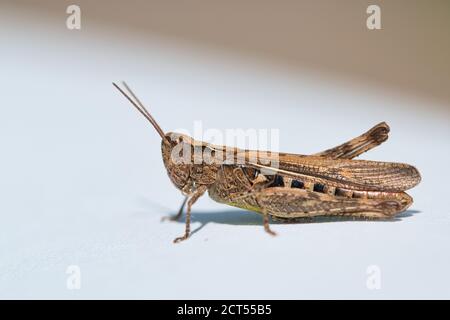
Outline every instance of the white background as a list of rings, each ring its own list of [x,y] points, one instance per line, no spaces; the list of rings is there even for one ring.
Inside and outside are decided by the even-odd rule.
[[[91,26],[78,32],[56,27],[50,22],[1,11],[1,45],[0,108],[0,298],[357,298],[450,298],[450,225],[447,182],[449,178],[449,107],[430,100],[413,98],[390,91],[338,79],[308,70],[301,73],[253,59],[198,46],[194,47],[154,36],[143,39],[115,30],[112,34]],[[111,81],[126,80],[147,105],[164,130],[193,129],[194,120],[201,120],[204,128],[280,129],[280,150],[305,154],[314,153],[341,143],[362,133],[380,121],[387,121],[392,128],[389,142],[364,155],[364,159],[405,162],[415,165],[422,173],[423,183],[409,192],[416,200],[409,211],[390,222],[323,220],[313,223],[271,225],[280,236],[273,238],[263,232],[259,215],[215,203],[205,195],[194,207],[191,239],[175,246],[171,241],[184,232],[184,222],[160,222],[161,217],[176,212],[182,200],[180,193],[170,183],[161,160],[159,137],[150,126],[111,85]],[[369,290],[366,285],[367,267],[377,265],[381,272],[381,290]],[[81,290],[68,290],[66,270],[72,264],[81,269]]]

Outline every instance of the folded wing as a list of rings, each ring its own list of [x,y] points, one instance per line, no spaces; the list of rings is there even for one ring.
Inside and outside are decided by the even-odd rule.
[[[334,159],[312,156],[298,156],[290,154],[278,154],[278,164],[276,160],[276,154],[269,157],[256,157],[257,161],[254,161],[255,157],[249,157],[248,164],[262,169],[273,170],[278,173],[298,178],[308,182],[315,182],[333,186],[347,188],[351,190],[382,191],[398,192],[407,190],[415,186],[420,182],[421,178],[420,174],[416,168],[409,164],[360,160]]]
[[[310,156],[293,154],[268,152],[263,151],[245,150],[234,148],[230,148],[227,153],[231,156],[231,163],[227,160],[226,164],[230,164],[245,165],[264,170],[266,174],[280,174],[304,181],[304,182],[321,183],[330,186],[346,188],[352,190],[397,192],[404,191],[412,188],[418,184],[421,180],[420,174],[416,168],[408,164],[362,160],[336,159],[318,156]],[[219,151],[224,151],[223,147],[210,145],[209,148]]]

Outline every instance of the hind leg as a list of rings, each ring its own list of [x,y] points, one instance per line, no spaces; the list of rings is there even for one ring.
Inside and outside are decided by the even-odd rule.
[[[272,231],[270,227],[269,220],[269,215],[267,213],[263,213],[263,222],[264,230],[269,234],[273,236],[275,236],[277,235],[276,232]]]
[[[316,156],[320,156],[327,157],[335,159],[352,159],[373,148],[379,145],[388,139],[388,134],[390,130],[389,126],[384,122],[382,122],[375,126],[371,129],[365,133],[360,136],[353,139],[343,144],[328,150],[319,153],[313,154]]]
[[[360,217],[380,219],[391,218],[396,214],[406,210],[410,203],[410,197],[405,194],[394,194],[390,197],[366,198],[350,198],[333,196],[323,193],[313,192],[303,189],[297,189],[277,187],[262,190],[256,196],[259,205],[265,213],[278,217],[288,219],[323,216],[341,216]]]

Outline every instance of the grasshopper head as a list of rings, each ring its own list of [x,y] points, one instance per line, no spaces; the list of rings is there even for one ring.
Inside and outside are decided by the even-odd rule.
[[[162,152],[163,160],[169,176],[174,185],[185,194],[189,194],[199,185],[210,185],[216,182],[217,177],[217,173],[222,163],[213,156],[214,151],[211,149],[211,145],[196,140],[186,135],[178,133],[167,133],[162,141]]]
[[[191,169],[193,165],[192,155],[193,153],[193,139],[186,135],[171,132],[166,134],[161,143],[161,148],[163,160],[165,166],[169,177],[173,184],[179,189],[184,192],[189,192],[193,182],[190,176]]]

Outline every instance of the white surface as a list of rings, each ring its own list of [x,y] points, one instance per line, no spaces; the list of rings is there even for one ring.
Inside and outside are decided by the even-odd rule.
[[[440,107],[426,101],[417,101],[306,72],[301,74],[203,48],[188,48],[155,38],[132,38],[122,33],[110,38],[94,28],[77,33],[61,28],[56,31],[39,24],[16,24],[14,18],[2,15],[2,38],[13,33],[8,44],[1,42],[0,144],[2,149],[0,172],[0,298],[450,298],[449,254],[450,230],[448,191],[443,182],[449,179],[449,106]],[[193,120],[202,120],[205,128],[280,128],[281,150],[307,154],[331,147],[360,134],[378,122],[385,120],[391,125],[391,137],[387,143],[365,155],[364,159],[406,162],[413,164],[422,172],[423,182],[410,192],[416,202],[404,216],[392,222],[338,221],[272,226],[280,235],[274,239],[263,232],[260,217],[255,214],[216,204],[205,195],[194,208],[192,228],[196,231],[188,241],[174,246],[172,240],[183,233],[184,223],[160,223],[161,217],[176,211],[183,197],[170,183],[161,161],[158,135],[113,88],[110,81],[127,80],[150,109],[165,131],[181,128],[192,130]],[[81,269],[81,290],[67,290],[66,267],[77,264]],[[375,264],[381,269],[381,290],[368,290],[366,268]]]

